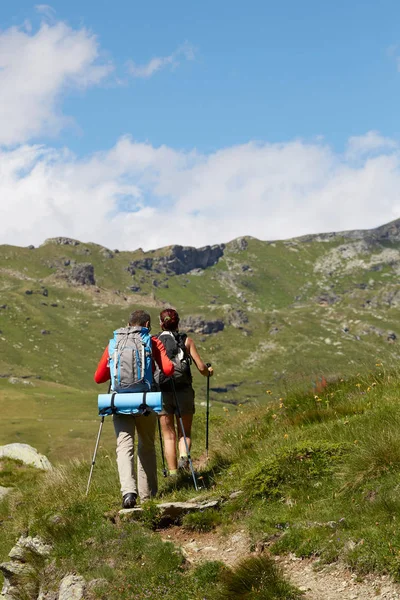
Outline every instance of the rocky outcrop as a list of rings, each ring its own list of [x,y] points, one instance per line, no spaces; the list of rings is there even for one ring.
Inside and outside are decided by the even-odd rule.
[[[201,317],[191,316],[181,320],[180,325],[180,330],[190,333],[192,332],[202,334],[211,334],[216,333],[223,330],[225,325],[221,319],[210,320],[206,320]]]
[[[34,448],[27,444],[19,443],[11,443],[11,444],[0,446],[0,458],[5,457],[10,458],[15,460],[19,460],[28,465],[30,465],[43,470],[51,470],[52,466],[47,457],[41,454]]]
[[[4,584],[0,598],[3,600],[15,600],[19,598],[24,598],[24,600],[36,600],[39,593],[39,573],[51,551],[51,546],[45,544],[40,537],[21,536],[9,554],[10,561],[0,564],[0,569],[4,577]]]
[[[59,245],[65,245],[76,246],[80,245],[80,241],[71,238],[65,237],[57,237],[53,238],[47,238],[43,244],[44,245],[52,244]]]
[[[247,249],[248,247],[248,239],[252,239],[249,236],[247,237],[240,237],[233,240],[226,245],[226,249],[231,252],[234,253],[238,253],[243,251]]]
[[[72,266],[68,274],[68,280],[72,283],[78,285],[95,285],[94,268],[92,264],[88,263],[79,263]]]
[[[166,248],[166,255],[157,257],[147,257],[131,262],[127,269],[133,276],[138,268],[151,271],[158,273],[175,274],[185,274],[195,269],[204,269],[217,263],[224,253],[224,245],[206,246],[202,248],[198,248],[176,245]]]
[[[295,241],[300,242],[314,242],[312,241],[323,242],[332,241],[342,238],[352,240],[365,240],[372,244],[381,241],[400,242],[400,218],[387,224],[368,230],[352,230],[337,232],[331,232],[319,234],[312,234],[294,238]]]

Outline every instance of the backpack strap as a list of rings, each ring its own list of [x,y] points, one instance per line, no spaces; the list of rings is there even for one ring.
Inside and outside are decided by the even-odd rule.
[[[146,400],[147,392],[143,392],[143,401],[141,405],[140,405],[138,409],[141,415],[146,416],[148,416],[150,413],[151,412],[147,405]]]

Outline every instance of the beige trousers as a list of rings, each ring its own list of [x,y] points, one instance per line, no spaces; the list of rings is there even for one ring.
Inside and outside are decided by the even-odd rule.
[[[155,436],[157,417],[156,413],[151,413],[147,416],[114,415],[113,420],[117,441],[117,463],[122,495],[129,493],[138,493],[142,502],[157,494],[157,473],[155,443]],[[137,470],[138,483],[137,485],[134,470],[134,448],[135,428],[138,435]]]

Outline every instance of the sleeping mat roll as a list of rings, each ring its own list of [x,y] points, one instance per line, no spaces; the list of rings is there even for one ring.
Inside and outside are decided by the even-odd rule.
[[[145,393],[139,392],[135,393],[126,393],[114,394],[114,413],[121,414],[142,414],[144,407],[155,412],[160,412],[162,408],[162,392],[149,392]],[[98,408],[100,417],[113,414],[111,406],[112,398],[113,394],[98,394]]]

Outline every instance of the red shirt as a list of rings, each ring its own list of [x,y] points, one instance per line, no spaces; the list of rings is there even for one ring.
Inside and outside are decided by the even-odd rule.
[[[167,356],[165,348],[162,342],[157,337],[152,337],[152,346],[153,370],[154,372],[154,360],[162,372],[168,377],[172,376],[174,372],[174,365]],[[104,383],[110,379],[110,370],[108,364],[108,360],[109,356],[108,351],[108,345],[105,349],[97,367],[94,377],[95,382],[99,384]]]

